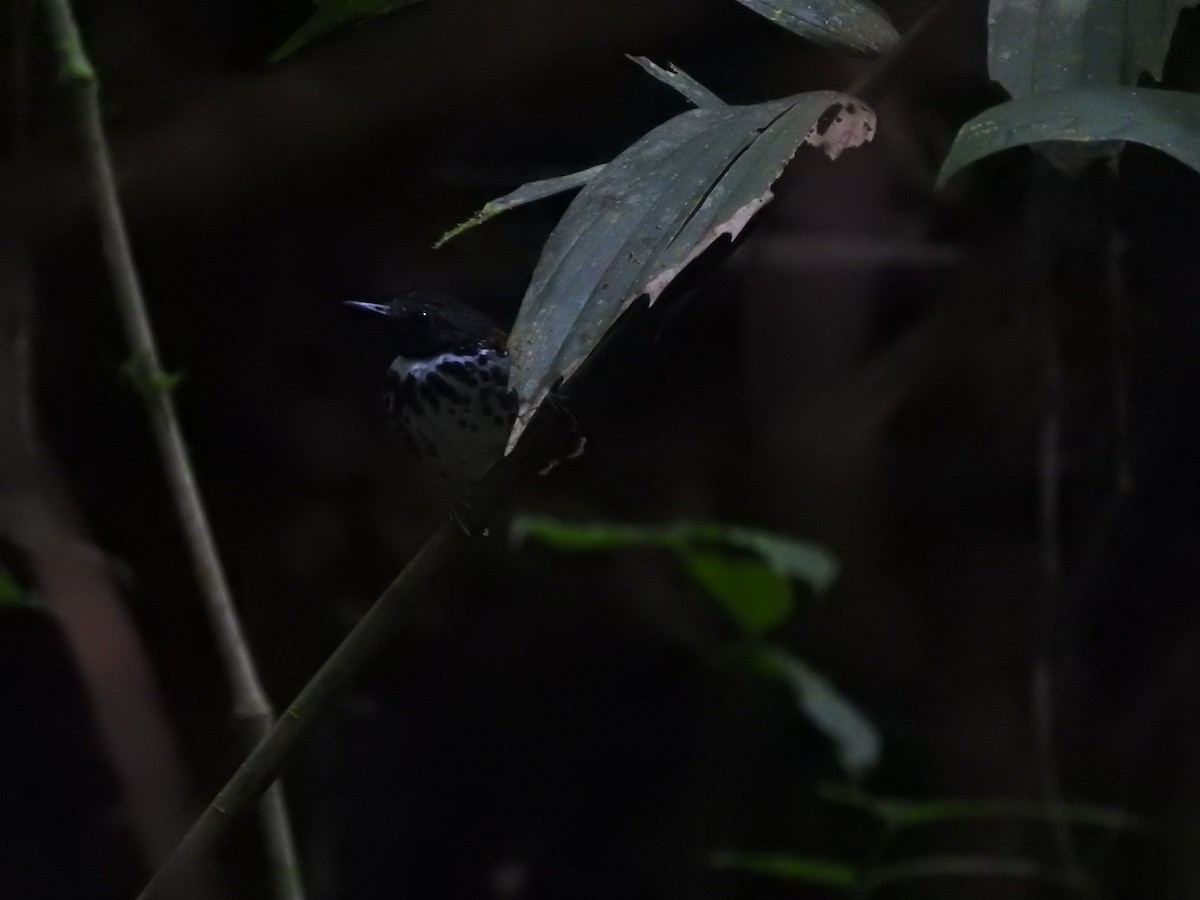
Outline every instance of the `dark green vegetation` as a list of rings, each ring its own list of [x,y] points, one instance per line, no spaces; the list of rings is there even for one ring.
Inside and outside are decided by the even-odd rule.
[[[358,897],[1189,896],[1198,891],[1197,570],[1196,390],[1200,20],[1183,2],[864,2],[451,0],[249,4],[21,0],[4,6],[0,60],[0,713],[11,740],[0,752],[0,895],[131,898],[198,821],[146,897]],[[451,291],[506,324],[522,417],[513,453],[464,498],[448,497],[389,447],[375,402],[391,350],[340,305],[422,288]],[[576,427],[589,437],[586,453],[538,477]]]

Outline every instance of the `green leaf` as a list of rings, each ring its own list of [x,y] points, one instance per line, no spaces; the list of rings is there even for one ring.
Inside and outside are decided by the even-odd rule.
[[[797,657],[781,648],[769,646],[755,650],[754,660],[763,671],[780,678],[790,687],[803,715],[834,744],[839,764],[851,779],[860,779],[877,765],[882,753],[882,738],[874,724],[826,678]]]
[[[704,108],[683,113],[650,132],[605,167],[574,200],[545,245],[510,336],[511,384],[520,398],[520,410],[509,444],[510,450],[534,412],[559,380],[570,377],[625,309],[643,294],[652,302],[689,263],[723,234],[735,238],[753,215],[773,197],[769,189],[801,142],[820,145],[830,157],[873,136],[874,112],[852,98],[824,91],[752,106]]]
[[[989,73],[1017,100],[1037,93],[1081,87],[1133,86],[1143,70],[1159,80],[1162,76],[1162,67],[1180,10],[1195,4],[1193,0],[993,0],[989,3]]]
[[[443,234],[433,245],[433,249],[437,249],[462,233],[483,223],[507,210],[543,199],[547,197],[583,186],[603,170],[606,164],[601,164],[587,169],[565,175],[524,184],[510,193],[489,202],[477,213],[469,219]]]
[[[857,788],[835,785],[822,787],[818,794],[827,801],[857,807],[879,819],[893,829],[897,829],[962,820],[1028,820],[1051,824],[1060,820],[1078,826],[1145,832],[1152,828],[1148,819],[1126,811],[1088,804],[1074,803],[1051,804],[1045,801],[1007,798],[951,798],[921,801],[905,799],[876,797]]]
[[[1123,0],[1083,0],[1067,3],[1056,0],[991,0],[989,7],[989,75],[1017,99],[1037,93],[1083,86],[1108,86],[1120,83],[1124,35]]]
[[[1084,890],[1079,876],[1061,867],[1051,866],[1039,860],[1027,858],[973,855],[945,855],[921,857],[877,868],[870,876],[865,890],[872,895],[891,885],[916,880],[950,878],[976,878],[992,880],[999,878],[1045,882],[1087,896],[1090,892]]]
[[[734,526],[715,526],[720,528],[720,540],[737,547],[753,552],[767,563],[777,572],[805,582],[816,593],[821,594],[830,587],[838,574],[838,564],[836,559],[827,549],[812,543],[799,541],[759,530]]]
[[[1016,147],[1048,141],[1089,142],[1130,141],[1158,149],[1200,172],[1200,97],[1179,92],[1128,88],[1078,88],[1045,94],[1038,94],[992,107],[969,121],[962,127],[939,173],[939,186],[965,166],[989,155]]]
[[[862,875],[855,867],[841,862],[788,853],[758,853],[731,851],[721,851],[713,854],[712,865],[718,868],[736,870],[791,881],[795,881],[818,886],[855,891],[862,881]]]
[[[532,538],[549,546],[568,551],[591,551],[621,549],[642,546],[663,546],[666,540],[664,536],[672,529],[659,529],[637,526],[602,523],[575,523],[553,518],[533,515],[523,515],[515,518],[510,527],[510,540],[516,546]]]
[[[273,63],[281,61],[321,37],[345,25],[360,23],[403,7],[417,4],[425,0],[320,0],[313,15],[290,36],[268,59]]]
[[[576,551],[608,550],[643,546],[662,547],[682,554],[725,548],[751,552],[776,573],[805,582],[814,592],[822,592],[831,585],[839,570],[836,558],[824,547],[755,529],[711,523],[679,523],[660,527],[604,523],[575,523],[548,517],[525,515],[516,518],[510,528],[511,542],[519,544],[530,538],[560,549]]]
[[[26,592],[16,579],[6,570],[0,569],[0,608],[26,605],[27,601]]]
[[[1134,82],[1139,71],[1147,71],[1155,80],[1162,81],[1163,68],[1173,35],[1177,26],[1179,14],[1184,8],[1197,6],[1197,0],[1128,0],[1129,26],[1130,38],[1133,48],[1133,76],[1129,83]]]
[[[737,0],[744,5],[786,29],[819,45],[865,56],[878,55],[898,41],[899,34],[881,9],[866,0]]]
[[[689,575],[719,603],[747,635],[759,637],[781,624],[791,615],[794,606],[792,589],[789,581],[758,559],[735,558],[718,552],[690,550],[682,552],[681,557]]]
[[[818,594],[828,588],[837,574],[837,561],[824,547],[748,528],[707,523],[683,523],[656,528],[604,523],[572,523],[544,517],[522,515],[511,526],[511,539],[518,544],[530,538],[560,549],[572,551],[596,551],[638,547],[658,547],[676,554],[691,577],[720,603],[747,636],[758,637],[785,621],[795,607],[790,579],[802,581]]]
[[[672,64],[669,71],[662,68],[647,58],[627,54],[627,58],[633,61],[654,77],[677,91],[698,108],[718,108],[728,105],[715,94]]]

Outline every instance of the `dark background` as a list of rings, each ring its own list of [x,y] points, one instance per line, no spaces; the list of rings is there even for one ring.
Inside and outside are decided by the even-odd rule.
[[[985,2],[954,3],[877,96],[878,139],[834,163],[801,149],[757,227],[687,301],[647,312],[577,404],[589,451],[522,492],[513,507],[593,521],[733,521],[828,544],[844,568],[829,599],[804,608],[781,639],[833,679],[883,730],[886,752],[871,789],[911,797],[1040,797],[1045,776],[1035,743],[1029,675],[1040,653],[1052,660],[1054,723],[1063,796],[1152,816],[1153,837],[1080,832],[1077,851],[1105,897],[1190,896],[1200,888],[1196,846],[1200,481],[1196,476],[1199,192],[1195,173],[1152,151],[1127,151],[1117,179],[1095,166],[1072,188],[1040,178],[1032,153],[1012,152],[974,167],[935,193],[934,174],[960,124],[1003,96],[986,78]],[[684,104],[623,58],[626,52],[676,64],[732,103],[849,85],[866,64],[808,46],[730,0],[577,2],[435,0],[333,36],[274,67],[263,61],[310,12],[307,2],[90,2],[77,9],[98,72],[135,252],[166,363],[184,376],[176,398],[249,638],[273,698],[284,705],[441,519],[439,493],[386,444],[376,405],[383,369],[373,341],[339,302],[421,288],[449,289],[508,324],[563,198],[515,211],[435,252],[435,237],[516,184],[604,162]],[[816,785],[839,778],[830,750],[779,688],[712,663],[728,629],[664,558],[648,553],[572,558],[533,548],[513,552],[497,536],[439,585],[440,613],[412,623],[290,763],[287,782],[313,898],[819,897],[819,891],[709,869],[713,848],[789,850],[865,863],[873,850],[869,822],[815,799]],[[112,748],[135,720],[97,713],[106,698],[160,697],[179,797],[177,828],[222,784],[240,757],[224,686],[144,413],[120,366],[128,354],[113,307],[64,99],[32,4],[12,4],[5,34],[6,157],[0,180],[7,324],[32,335],[32,363],[4,366],[0,391],[27,398],[40,432],[31,451],[6,400],[0,472],[4,562],[35,589],[44,606],[0,615],[0,894],[52,898],[129,897],[145,876],[146,839]],[[1063,370],[1062,585],[1050,591],[1039,554],[1039,427],[1047,407],[1043,305],[1049,295]],[[1048,828],[995,823],[928,831],[888,853],[987,852],[1056,859]],[[252,827],[232,840],[207,896],[268,897]],[[1064,893],[1033,881],[915,881],[904,896],[1041,897]],[[109,630],[80,598],[102,593],[131,613],[134,631]],[[1063,243],[1048,250],[1036,239],[1051,188],[1067,218]],[[145,654],[156,682],[138,687],[111,661]],[[1167,82],[1186,88],[1194,54],[1179,40]],[[903,32],[928,4],[895,1],[884,5]]]

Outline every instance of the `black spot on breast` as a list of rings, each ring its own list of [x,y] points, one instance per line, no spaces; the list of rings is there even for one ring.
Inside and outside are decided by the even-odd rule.
[[[427,377],[426,382],[435,393],[454,403],[461,404],[466,403],[466,397],[459,391],[450,385],[448,381],[436,372],[432,372]]]
[[[518,403],[515,391],[509,391],[500,396],[499,403],[501,408],[507,411],[512,412],[516,410]]]
[[[493,423],[497,426],[503,426],[505,422],[505,418],[497,413],[492,418]]]
[[[440,402],[438,397],[430,386],[427,381],[420,384],[419,392],[421,397],[432,410],[437,411],[440,407]]]
[[[408,451],[414,454],[419,454],[418,447],[410,432],[404,431],[401,436],[403,446]]]
[[[416,379],[412,373],[408,373],[400,387],[400,397],[401,401],[410,405],[416,401]]]
[[[469,366],[465,363],[460,361],[445,361],[437,369],[456,381],[468,387],[473,387],[477,386],[478,382],[473,371],[474,366]]]

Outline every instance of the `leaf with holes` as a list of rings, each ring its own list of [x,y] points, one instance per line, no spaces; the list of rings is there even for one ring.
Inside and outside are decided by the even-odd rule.
[[[509,340],[511,366],[510,385],[520,397],[520,411],[509,444],[510,450],[555,383],[572,375],[620,315],[638,296],[647,295],[651,303],[690,262],[723,235],[735,239],[753,215],[773,197],[770,187],[806,137],[833,157],[843,146],[822,145],[824,135],[833,130],[845,135],[855,121],[859,143],[872,139],[875,113],[854,98],[830,92],[817,92],[757,105],[701,108],[681,114],[648,133],[593,177],[572,203],[544,247]]]

